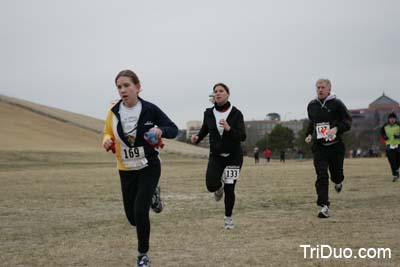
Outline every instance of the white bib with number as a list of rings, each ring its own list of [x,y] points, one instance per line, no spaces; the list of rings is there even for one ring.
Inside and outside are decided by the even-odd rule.
[[[327,133],[330,129],[330,127],[329,123],[324,122],[322,123],[317,123],[316,126],[317,139],[323,139],[327,138]]]
[[[240,170],[239,166],[227,166],[224,170],[223,178],[224,182],[224,183],[229,184],[233,184],[235,180],[238,180],[240,175]]]
[[[391,144],[389,145],[390,149],[397,149],[398,148],[398,144]]]
[[[135,147],[131,148],[127,146],[123,145],[121,145],[121,147],[120,154],[123,165],[133,170],[138,170],[143,168],[147,166],[148,161],[145,157],[144,148],[142,147]]]

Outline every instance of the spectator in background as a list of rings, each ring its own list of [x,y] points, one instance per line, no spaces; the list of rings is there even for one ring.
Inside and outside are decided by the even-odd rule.
[[[304,153],[302,149],[300,149],[302,148],[298,149],[298,159],[301,160],[304,158]]]
[[[286,163],[285,162],[285,152],[286,151],[282,150],[280,152],[280,162]]]
[[[400,125],[397,121],[397,117],[395,113],[391,113],[388,118],[388,122],[382,126],[381,131],[381,136],[384,138],[386,146],[386,153],[391,169],[393,177],[393,183],[399,180],[400,155]]]
[[[256,147],[254,149],[254,154],[255,164],[259,163],[259,149],[260,148]]]
[[[356,151],[356,157],[361,157],[362,155],[362,149],[360,148],[359,147]]]
[[[265,152],[264,150],[264,155],[267,161],[267,163],[269,163],[272,155],[272,151],[268,148],[266,148]]]

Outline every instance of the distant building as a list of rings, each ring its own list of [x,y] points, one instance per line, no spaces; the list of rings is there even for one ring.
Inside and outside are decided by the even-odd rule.
[[[353,120],[352,131],[362,128],[375,127],[380,126],[387,121],[388,114],[392,112],[396,113],[398,116],[400,113],[400,106],[398,102],[392,99],[384,94],[381,96],[371,103],[370,103],[368,108],[356,109],[350,109],[349,111],[352,116]]]
[[[387,96],[383,92],[383,94],[371,103],[369,104],[368,108],[356,109],[350,109],[349,111],[353,119],[351,133],[355,138],[357,146],[374,146],[379,145],[379,130],[382,125],[387,122],[388,115],[392,112],[396,113],[398,117],[400,114],[400,106],[398,102],[394,100]],[[369,144],[365,144],[366,140],[370,140]]]
[[[277,113],[270,113],[266,115],[266,120],[276,120],[280,121],[280,115]]]
[[[294,132],[295,136],[295,138],[297,138],[299,133],[302,129],[304,124],[304,121],[305,119],[301,120],[297,120],[283,121],[282,120],[281,125],[290,129]]]
[[[304,120],[280,121],[279,117],[274,117],[273,121],[269,119],[263,120],[259,120],[245,121],[246,130],[247,134],[247,138],[245,142],[246,147],[251,147],[255,145],[258,141],[265,137],[266,134],[270,134],[277,124],[281,124],[283,126],[291,129],[294,133],[296,138],[299,132],[303,127]],[[271,118],[268,115],[267,118]],[[272,114],[277,114],[275,113],[269,113]]]

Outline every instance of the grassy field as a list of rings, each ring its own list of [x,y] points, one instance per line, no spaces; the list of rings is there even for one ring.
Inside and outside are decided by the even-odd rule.
[[[314,173],[311,161],[287,161],[284,165],[278,162],[256,165],[250,159],[246,160],[237,189],[237,202],[234,210],[235,230],[223,230],[223,203],[214,201],[211,194],[206,192],[204,181],[206,159],[184,157],[173,154],[164,154],[161,184],[166,207],[161,214],[151,213],[152,229],[150,255],[154,266],[400,266],[400,232],[399,227],[400,183],[392,183],[386,159],[352,159],[345,162],[346,179],[343,192],[337,195],[331,185],[332,217],[328,219],[318,219],[314,187]],[[127,222],[123,210],[118,176],[111,153],[91,152],[13,152],[2,150],[0,154],[0,258],[1,266],[134,266],[137,245],[135,231]],[[337,248],[351,248],[355,254],[358,248],[391,248],[391,259],[312,259],[303,257],[303,249],[298,246],[306,244],[313,246],[328,245]]]
[[[387,159],[353,159],[344,161],[346,178],[343,192],[337,195],[331,186],[332,217],[328,219],[318,219],[314,188],[315,176],[311,160],[288,161],[284,164],[274,161],[270,164],[255,165],[251,159],[246,159],[237,189],[237,202],[234,210],[235,230],[223,229],[223,203],[214,201],[212,195],[205,190],[204,177],[207,161],[204,157],[207,150],[170,140],[162,153],[163,162],[161,182],[162,195],[167,207],[161,214],[151,213],[152,229],[150,255],[154,266],[205,266],[209,267],[236,266],[400,266],[400,210],[400,183],[392,183]],[[98,120],[21,101],[11,104],[0,99],[0,137],[2,144],[0,151],[0,266],[135,266],[137,243],[135,231],[128,223],[124,214],[116,165],[112,154],[103,152],[100,147],[101,135],[93,131],[102,127]],[[328,245],[334,248],[351,248],[355,256],[359,248],[391,248],[391,259],[322,259],[304,257],[302,245],[309,245],[313,247]],[[94,128],[90,130],[78,127],[80,123]],[[45,112],[59,119],[46,116]],[[27,105],[28,109],[20,106]]]

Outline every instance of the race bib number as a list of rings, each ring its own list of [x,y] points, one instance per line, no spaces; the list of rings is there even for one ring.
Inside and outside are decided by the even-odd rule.
[[[330,127],[329,123],[317,123],[316,126],[317,139],[326,139],[327,137],[327,133],[330,129]]]
[[[126,146],[122,147],[121,148],[121,158],[124,165],[129,168],[135,169],[140,168],[147,164],[147,160],[145,157],[144,148],[142,147],[135,147],[131,148]]]
[[[393,144],[389,145],[390,149],[397,149],[398,148],[398,144]]]
[[[224,183],[229,184],[233,184],[235,180],[238,180],[240,175],[240,170],[239,166],[227,166],[224,171]]]

